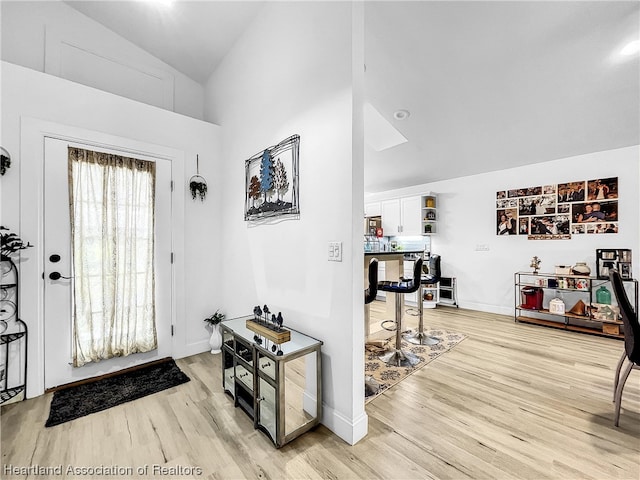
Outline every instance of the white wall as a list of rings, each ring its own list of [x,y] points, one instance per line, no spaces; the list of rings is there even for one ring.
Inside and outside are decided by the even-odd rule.
[[[224,309],[231,315],[249,315],[253,306],[267,304],[275,311],[282,311],[287,325],[322,340],[324,410],[323,423],[348,442],[353,444],[366,433],[367,418],[364,411],[363,318],[362,297],[363,293],[361,229],[363,186],[362,131],[354,139],[352,119],[355,103],[361,102],[361,94],[353,91],[352,83],[362,84],[362,52],[361,44],[353,49],[360,58],[352,58],[352,30],[355,44],[361,41],[362,13],[358,5],[352,17],[352,4],[341,2],[269,3],[215,71],[206,87],[205,118],[221,125],[224,164],[220,174],[224,179],[223,243],[224,247],[223,278]],[[300,219],[253,226],[243,220],[245,159],[293,134],[300,134]],[[343,241],[343,259],[341,263],[327,262],[328,241]],[[360,65],[353,73],[351,65]]]
[[[43,260],[42,239],[41,171],[42,167],[36,155],[26,155],[22,149],[33,151],[34,145],[25,142],[27,119],[37,119],[54,124],[53,130],[61,130],[71,127],[110,136],[127,145],[143,144],[177,152],[172,160],[173,176],[178,179],[173,196],[175,221],[181,223],[184,231],[173,231],[173,242],[176,259],[174,270],[176,329],[174,340],[174,357],[180,357],[208,350],[208,333],[202,320],[222,304],[220,254],[221,250],[220,229],[221,179],[218,173],[221,161],[219,131],[217,126],[133,101],[26,68],[3,62],[1,90],[2,108],[1,143],[12,154],[12,166],[2,178],[1,222],[15,231],[25,240],[35,244],[36,248],[25,250],[20,258],[21,280],[20,317],[30,326],[29,351],[28,394],[32,396],[42,393],[39,389],[43,368],[43,359],[39,357],[42,342],[41,277]],[[195,171],[196,154],[200,154],[200,172],[208,179],[209,193],[205,202],[192,201],[186,182]]]
[[[438,234],[432,236],[432,252],[441,254],[443,275],[456,277],[458,282],[458,299],[462,308],[513,315],[514,298],[513,273],[519,271],[531,271],[529,266],[532,256],[542,259],[541,272],[553,272],[555,265],[573,265],[578,261],[586,261],[595,275],[595,253],[597,248],[629,248],[633,250],[634,272],[638,277],[640,261],[639,166],[640,151],[638,146],[582,155],[533,165],[432,183],[366,196],[366,202],[397,196],[418,194],[432,191],[438,195]],[[569,240],[528,240],[526,236],[496,236],[496,216],[495,199],[496,191],[610,177],[619,177],[619,234],[575,235]],[[489,251],[476,251],[476,245],[488,245]]]
[[[60,1],[31,2],[27,1],[0,3],[2,60],[43,72],[69,79],[113,93],[199,119],[203,118],[204,87],[112,31]]]

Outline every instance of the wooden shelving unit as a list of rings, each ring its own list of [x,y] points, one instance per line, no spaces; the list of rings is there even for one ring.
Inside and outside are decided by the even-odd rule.
[[[537,318],[523,316],[519,316],[515,318],[519,322],[545,326],[560,329],[585,333],[594,334],[607,337],[622,339],[624,339],[624,333],[614,334],[610,334],[602,330],[598,330],[596,323],[602,323],[594,320],[594,326],[593,328],[576,325],[568,323],[558,322]],[[588,319],[583,321],[589,321]],[[620,322],[619,325],[623,325]]]
[[[617,318],[595,318],[592,307],[594,303],[595,290],[601,286],[609,284],[608,280],[587,276],[546,274],[542,273],[535,274],[528,272],[518,272],[514,274],[515,300],[514,318],[516,322],[526,323],[583,333],[588,333],[613,338],[624,339],[623,323]],[[533,287],[544,291],[543,308],[537,309],[527,308],[523,299],[522,289],[526,287]],[[560,314],[551,312],[548,307],[550,299],[563,296],[568,300],[565,313]],[[627,279],[627,292],[635,306],[638,311],[638,282],[634,279]],[[585,316],[570,312],[571,306],[579,300],[583,300],[586,308]],[[566,285],[581,285],[580,288],[563,286],[559,288],[559,284]]]

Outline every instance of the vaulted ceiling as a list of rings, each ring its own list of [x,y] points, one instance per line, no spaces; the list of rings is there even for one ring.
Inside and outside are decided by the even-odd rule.
[[[518,2],[470,1],[372,1],[365,4],[365,90],[366,98],[408,141],[383,151],[365,148],[365,191],[374,192],[622,147],[640,144],[640,63],[638,54],[624,57],[618,53],[627,43],[639,39],[640,3],[636,1],[581,2],[577,1]],[[146,2],[74,1],[66,3],[136,44],[203,85],[235,41],[259,15],[266,2],[178,1],[168,8]],[[410,112],[405,120],[396,120],[392,114],[401,108]]]

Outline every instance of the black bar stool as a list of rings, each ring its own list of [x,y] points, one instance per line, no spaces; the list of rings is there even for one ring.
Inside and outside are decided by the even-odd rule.
[[[378,358],[390,366],[414,366],[421,361],[415,354],[402,350],[402,320],[403,316],[402,307],[402,295],[415,292],[420,289],[423,259],[419,257],[414,264],[414,274],[412,279],[401,279],[395,282],[385,281],[378,283],[378,290],[395,294],[395,319],[396,341],[395,349],[394,349]],[[390,330],[389,328],[384,327],[384,323],[393,321],[388,320],[383,323],[383,328]]]
[[[414,333],[410,333],[404,336],[405,340],[413,344],[428,345],[436,345],[441,341],[433,337],[429,337],[424,330],[423,313],[424,309],[423,302],[423,285],[437,284],[440,280],[441,276],[441,260],[440,255],[431,255],[428,264],[428,274],[421,277],[420,287],[418,293],[418,303],[419,321],[418,330]]]
[[[369,286],[364,292],[364,303],[368,304],[375,300],[377,294],[378,276],[378,261],[376,258],[372,258],[369,264],[368,279],[369,277]]]
[[[375,300],[377,294],[378,274],[378,260],[374,258],[369,261],[368,274],[369,286],[364,292],[365,314],[365,339],[369,338],[370,322],[370,309],[369,304]]]
[[[369,286],[364,292],[364,297],[365,309],[369,308],[368,304],[375,300],[377,294],[378,276],[378,259],[374,258],[370,260],[368,274]],[[377,394],[381,386],[371,375],[365,375],[365,397]],[[366,311],[365,316],[365,338],[368,337],[370,325],[369,320],[370,316],[370,312]]]

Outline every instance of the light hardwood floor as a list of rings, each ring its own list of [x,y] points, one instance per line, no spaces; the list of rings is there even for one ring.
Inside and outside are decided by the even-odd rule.
[[[277,451],[260,431],[255,431],[250,420],[221,390],[220,356],[204,353],[176,362],[193,380],[187,384],[52,428],[45,429],[51,394],[1,408],[2,478],[27,478],[27,475],[7,476],[6,465],[53,467],[83,467],[106,466],[133,467],[133,478],[288,479],[310,478],[355,479],[495,478],[500,479],[640,479],[640,375],[634,370],[626,385],[619,429],[613,426],[612,384],[615,367],[624,344],[617,340],[514,323],[513,318],[447,307],[424,311],[426,325],[467,334],[464,341],[368,404],[369,434],[355,446],[349,446],[322,426]],[[183,475],[153,475],[153,464],[182,470]],[[371,314],[380,321],[383,309],[374,301]],[[189,475],[185,467],[201,467],[203,475]],[[135,469],[149,465],[149,475],[138,475]],[[406,315],[407,325],[415,324],[417,317]],[[124,478],[122,474],[93,478]]]

